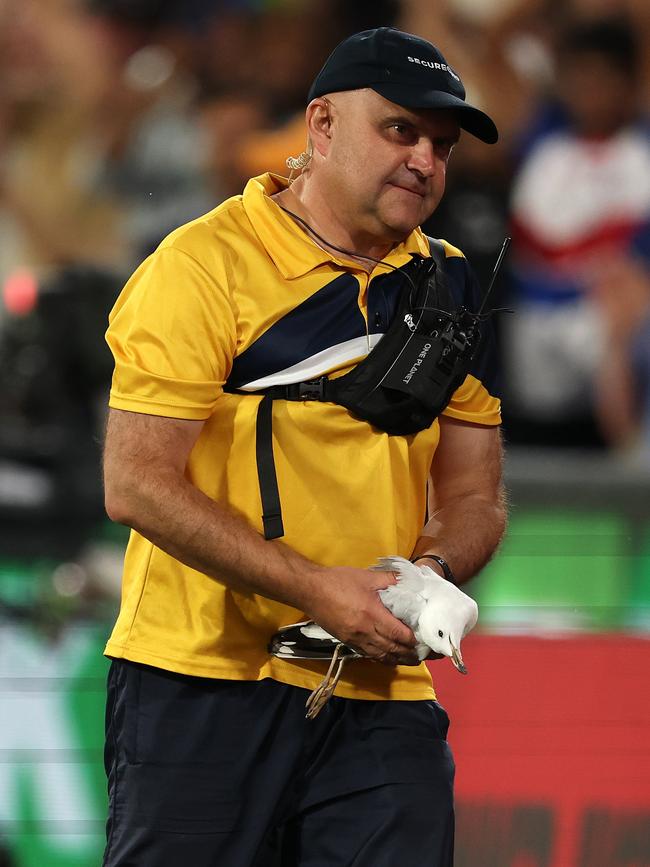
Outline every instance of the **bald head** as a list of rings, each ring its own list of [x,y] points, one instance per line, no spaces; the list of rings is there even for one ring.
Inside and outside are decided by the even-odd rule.
[[[453,109],[407,109],[390,102],[370,88],[337,92],[318,97],[310,102],[306,115],[314,155],[304,181],[317,189],[318,195],[353,232],[370,233],[388,243],[402,240],[432,213],[443,194],[447,163],[453,146],[459,137],[459,125]]]

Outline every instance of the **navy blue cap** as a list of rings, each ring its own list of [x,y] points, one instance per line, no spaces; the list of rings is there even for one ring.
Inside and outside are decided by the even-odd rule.
[[[465,101],[465,89],[458,74],[448,65],[440,51],[431,42],[387,26],[354,34],[341,42],[333,51],[316,77],[309,91],[308,100],[330,93],[365,88],[371,88],[389,101],[410,109],[447,108],[456,110],[460,127],[485,142],[492,144],[498,140],[498,130],[488,115]]]

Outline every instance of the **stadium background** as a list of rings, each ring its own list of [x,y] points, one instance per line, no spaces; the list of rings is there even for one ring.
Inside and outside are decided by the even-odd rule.
[[[599,140],[614,139],[621,127],[635,129],[636,145],[649,150],[650,28],[645,0],[380,0],[349,3],[336,0],[91,0],[0,0],[0,639],[0,867],[95,867],[101,860],[105,806],[102,742],[105,661],[100,653],[116,609],[125,532],[103,516],[98,464],[110,360],[102,338],[106,314],[126,275],[170,229],[240,190],[246,177],[270,168],[281,172],[284,158],[303,148],[301,112],[309,82],[329,49],[346,33],[389,22],[431,38],[463,74],[470,98],[495,116],[503,137],[494,150],[463,141],[454,156],[446,201],[429,228],[464,249],[485,283],[505,231],[515,230],[515,253],[497,298],[517,311],[501,330],[511,524],[500,553],[469,589],[481,606],[480,626],[463,648],[471,675],[465,679],[441,662],[433,668],[440,699],[452,715],[451,739],[458,761],[459,867],[641,867],[650,862],[650,362],[638,339],[650,317],[649,194],[616,228],[597,226],[587,244],[598,278],[590,283],[605,360],[575,331],[576,354],[545,370],[536,413],[517,393],[518,362],[508,352],[525,317],[525,281],[540,263],[532,259],[522,179],[543,137],[580,121],[562,101],[566,81],[564,37],[574,24],[603,24],[613,43],[632,33],[641,59],[627,116],[613,119]],[[586,361],[590,396],[580,407],[565,398],[570,365]],[[579,245],[549,255],[553,266],[584,254]],[[613,182],[604,161],[599,183]],[[648,190],[649,177],[638,176],[638,188]]]

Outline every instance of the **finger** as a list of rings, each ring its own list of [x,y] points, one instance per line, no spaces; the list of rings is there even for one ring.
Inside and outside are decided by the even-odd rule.
[[[418,665],[420,661],[417,654],[413,649],[399,646],[395,644],[375,643],[371,650],[373,658],[386,664],[391,665]]]
[[[410,666],[414,667],[420,665],[421,661],[422,661],[417,654],[413,653],[409,654],[401,654],[398,664]]]
[[[390,652],[409,652],[416,646],[417,640],[412,630],[401,621],[384,609],[385,615],[376,621],[374,625],[376,634],[381,640],[382,645],[388,644],[386,650]]]
[[[397,584],[399,580],[397,573],[390,571],[380,571],[378,572],[373,572],[374,584],[373,589],[378,591]]]
[[[382,636],[385,640],[408,647],[413,647],[417,643],[414,635],[411,629],[402,621],[393,615],[383,603],[377,595],[373,608],[370,612],[373,617],[375,631]]]
[[[416,655],[409,651],[399,651],[391,649],[393,645],[386,645],[385,643],[377,641],[376,638],[365,641],[354,648],[365,657],[389,666],[395,666],[401,664],[414,664],[412,660],[417,658]]]
[[[394,666],[400,665],[415,666],[419,665],[420,661],[417,655],[412,653],[408,654],[402,653],[389,653],[377,658],[378,661],[385,665]]]

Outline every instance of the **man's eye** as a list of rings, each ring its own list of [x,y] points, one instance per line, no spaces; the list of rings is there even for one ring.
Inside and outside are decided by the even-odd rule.
[[[414,132],[412,128],[405,124],[391,124],[391,130],[395,133],[395,137],[403,141],[407,141],[411,140],[414,136]]]

